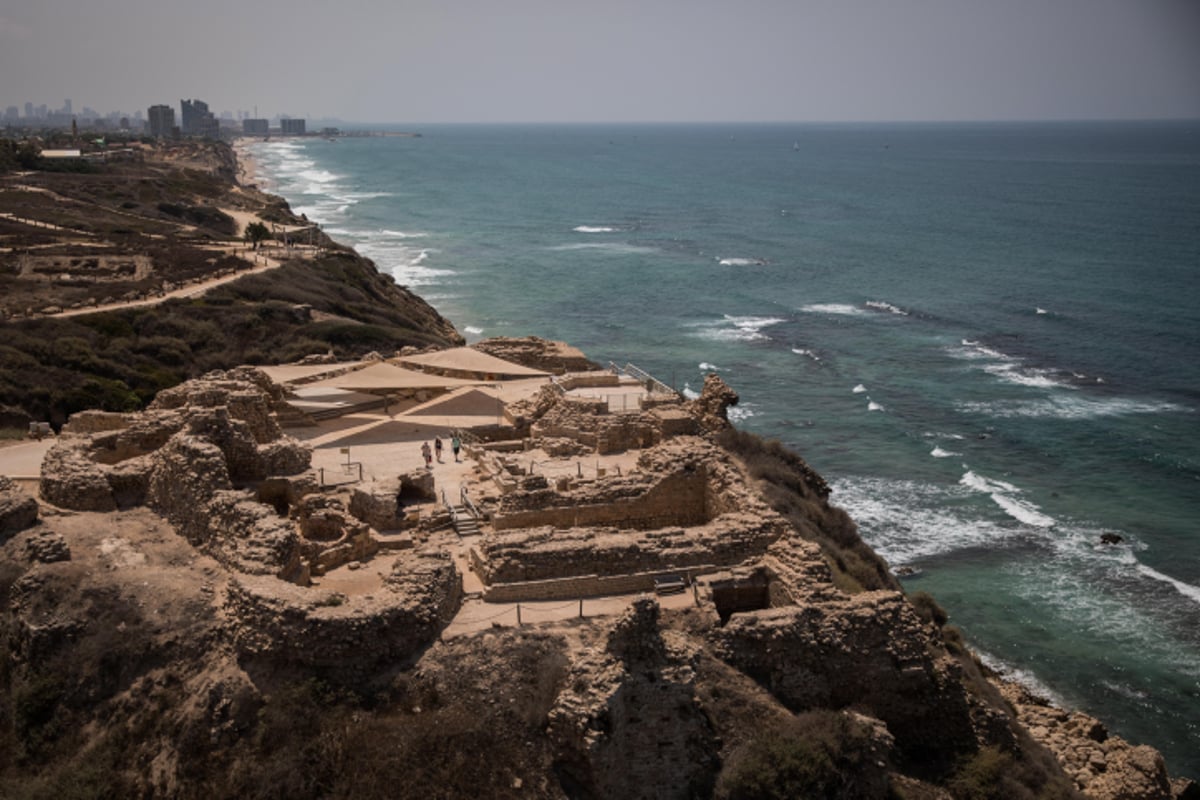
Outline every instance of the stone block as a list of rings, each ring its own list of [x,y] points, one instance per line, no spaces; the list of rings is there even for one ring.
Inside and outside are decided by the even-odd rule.
[[[15,534],[36,524],[38,520],[38,506],[36,500],[21,489],[16,483],[6,476],[0,475],[0,544]]]

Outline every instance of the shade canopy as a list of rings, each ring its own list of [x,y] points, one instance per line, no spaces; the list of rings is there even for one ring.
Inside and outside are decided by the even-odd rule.
[[[476,385],[480,382],[440,376],[403,368],[390,363],[378,362],[364,368],[311,383],[306,386],[328,386],[342,389],[366,391],[395,391],[409,389],[445,389]]]
[[[547,376],[551,373],[526,367],[482,352],[469,347],[460,347],[412,356],[407,356],[396,359],[398,363],[438,369],[492,375],[498,378],[518,378]]]

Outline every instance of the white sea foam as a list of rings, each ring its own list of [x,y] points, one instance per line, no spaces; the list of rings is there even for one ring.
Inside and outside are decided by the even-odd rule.
[[[863,393],[867,391],[866,387],[860,383],[855,386],[852,390],[853,393]]]
[[[721,369],[713,364],[706,362],[702,362],[697,366],[701,371],[708,372],[713,372],[718,371]]]
[[[765,340],[769,338],[762,330],[785,321],[781,318],[749,316],[735,316],[725,315],[722,321],[711,323],[706,323],[699,326],[696,334],[702,338],[729,341],[748,341]]]
[[[821,303],[804,306],[799,310],[809,313],[813,313],[844,316],[854,316],[867,313],[862,308],[849,304]]]
[[[949,451],[945,450],[938,446],[936,446],[930,453],[931,456],[935,458],[945,458],[961,456],[961,453]]]
[[[589,242],[587,243],[575,243],[551,246],[546,248],[551,251],[568,252],[589,250],[604,253],[618,254],[640,254],[657,252],[656,248],[615,242]]]
[[[356,202],[366,200],[395,196],[395,192],[377,191],[375,192],[347,192],[339,194],[339,197],[343,199]]]
[[[903,316],[909,316],[908,312],[896,306],[886,302],[880,301],[867,301],[864,305],[868,308],[880,311],[884,311],[893,314]]]
[[[573,228],[573,231],[581,233],[607,233],[616,232],[618,229],[614,227],[606,226],[598,226],[580,225]]]
[[[423,232],[406,232],[387,229],[381,229],[377,235],[384,237],[400,239],[423,238],[429,235]]]
[[[1044,315],[1048,313],[1047,310],[1040,307],[1036,307],[1035,309],[1035,313],[1039,315]]]
[[[822,360],[817,353],[810,349],[800,348],[792,348],[792,353],[799,355],[804,356],[819,364]]]
[[[966,339],[962,339],[959,347],[950,348],[948,352],[954,357],[971,360],[990,359],[1007,362],[1015,360],[1001,351],[987,347],[976,341]]]
[[[681,391],[681,393],[686,399],[695,400],[700,397],[700,393],[690,388],[690,384],[685,383]]]
[[[1066,708],[1069,704],[1061,697],[1040,680],[1032,671],[1016,667],[987,652],[974,647],[982,662],[988,667],[1008,681],[1016,683],[1024,687],[1035,695],[1048,700],[1051,704],[1060,708]]]
[[[337,180],[340,176],[326,170],[320,169],[308,169],[299,173],[298,177],[303,178],[316,184],[327,184]]]
[[[1055,388],[1076,389],[1073,385],[1052,377],[1053,371],[1038,369],[1022,368],[1019,363],[1010,360],[1005,362],[985,365],[981,368],[986,372],[1007,382],[1019,385],[1037,388]]]
[[[1142,574],[1157,581],[1163,582],[1173,586],[1176,590],[1196,603],[1200,603],[1200,587],[1195,586],[1176,579],[1157,571],[1150,567],[1138,562],[1137,571]]]
[[[1037,400],[1011,401],[988,401],[960,403],[955,407],[962,413],[981,414],[996,418],[1032,418],[1074,420],[1082,420],[1118,416],[1183,412],[1192,410],[1170,402],[1144,401],[1125,398],[1094,399],[1081,396],[1056,396]]]
[[[883,405],[878,403],[874,401],[868,401],[868,411],[884,411],[885,409]]]
[[[960,480],[960,484],[977,491],[989,494],[994,503],[1010,516],[1022,523],[1039,528],[1050,528],[1057,524],[1055,519],[1043,513],[1036,505],[1014,496],[1020,494],[1021,490],[1013,484],[979,475],[971,471],[967,471]]]
[[[355,248],[360,254],[372,259],[381,270],[389,272],[400,285],[411,287],[418,287],[444,284],[447,278],[456,275],[455,271],[426,265],[436,250],[430,248],[416,249],[393,240],[380,240],[376,239],[356,244]]]
[[[755,416],[755,412],[750,404],[741,404],[739,405],[731,406],[727,408],[727,415],[731,422],[739,422],[749,418]]]
[[[718,258],[718,264],[726,266],[756,266],[766,264],[766,260],[751,258],[732,257],[730,258]]]
[[[484,329],[478,327],[470,326],[464,326],[464,332],[471,335],[480,335],[484,333]]]
[[[972,494],[971,490],[962,486],[866,477],[835,480],[833,487],[839,505],[846,509],[859,526],[864,539],[892,564],[901,564],[974,547],[997,548],[1020,533],[1010,527],[1004,527],[989,519],[974,515],[960,502]]]

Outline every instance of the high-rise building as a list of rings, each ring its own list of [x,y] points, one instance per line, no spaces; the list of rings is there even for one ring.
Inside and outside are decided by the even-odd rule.
[[[242,120],[243,133],[250,135],[267,135],[269,132],[269,120],[265,119],[260,119],[246,118]]]
[[[280,123],[281,133],[287,135],[304,135],[306,131],[306,123],[305,119],[301,119],[281,118]]]
[[[174,110],[170,105],[155,105],[148,108],[147,114],[148,120],[148,131],[151,136],[163,138],[171,136],[175,125]]]
[[[32,119],[34,115],[34,108],[33,103],[28,101],[24,103],[24,115],[26,119]]]
[[[13,122],[17,121],[19,118],[19,111],[18,107],[14,105],[11,105],[6,108],[4,117],[6,121]]]
[[[72,114],[72,103],[71,99],[67,98],[64,102],[63,112],[66,116]]]
[[[205,102],[200,100],[181,100],[181,132],[186,135],[215,138],[219,138],[219,123]]]

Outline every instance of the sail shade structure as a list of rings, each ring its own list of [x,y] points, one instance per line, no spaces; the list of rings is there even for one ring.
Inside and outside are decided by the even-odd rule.
[[[401,364],[459,373],[470,373],[493,379],[522,378],[547,376],[551,373],[522,366],[487,354],[469,347],[460,347],[435,352],[403,357],[396,359]]]
[[[448,389],[463,386],[479,385],[480,381],[467,380],[430,374],[408,369],[386,362],[379,362],[364,368],[308,384],[307,387],[326,386],[342,389],[364,391],[395,391],[409,389]]]

